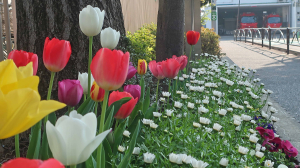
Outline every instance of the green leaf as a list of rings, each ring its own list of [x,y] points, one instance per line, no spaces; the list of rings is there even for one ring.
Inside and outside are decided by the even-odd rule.
[[[111,110],[108,117],[107,118],[105,122],[104,129],[105,130],[107,130],[112,127],[112,122],[113,124],[112,120],[114,115],[114,105],[111,109]]]
[[[40,152],[41,156],[41,160],[45,160],[49,159],[48,150],[48,141],[46,133],[46,131],[44,131],[42,139],[42,143],[41,154]]]
[[[135,107],[129,117],[128,127],[129,126],[132,124],[135,119],[135,118],[138,114],[139,110],[143,109],[142,108],[142,103],[141,102],[137,103]]]
[[[104,150],[105,152],[105,156],[106,162],[105,167],[108,168],[112,167],[110,163],[113,155],[111,146],[108,140],[106,139],[104,139],[102,143],[103,143]]]
[[[88,168],[96,168],[97,164],[95,160],[92,155],[91,155],[87,161],[85,163],[85,167]]]
[[[126,153],[120,164],[119,163],[118,168],[126,168],[128,165],[130,161],[132,153],[133,153],[134,148],[136,144],[136,140],[138,136],[140,128],[140,121],[138,121],[138,123],[133,135],[131,140],[130,143],[129,148]]]
[[[33,129],[33,134],[31,139],[29,145],[27,153],[27,156],[25,156],[29,159],[38,159],[40,147],[41,133],[41,121],[35,125]]]
[[[143,115],[139,112],[135,118],[130,126],[128,126],[128,130],[130,133],[134,132],[136,128],[138,123],[143,117]]]
[[[83,102],[77,110],[78,113],[82,115],[84,115],[88,113],[89,112],[93,111],[95,105],[95,101],[92,100],[90,96],[89,98],[85,99],[87,100]]]
[[[117,150],[119,145],[120,145],[121,142],[123,137],[123,133],[125,129],[126,124],[126,120],[123,121],[123,122],[119,124],[118,128],[114,131],[114,138],[115,142],[114,140],[113,151],[113,155],[116,155],[118,150]]]
[[[156,103],[155,103],[149,108],[148,109],[145,114],[144,118],[149,119],[153,119],[153,113],[156,109]]]
[[[54,126],[57,120],[57,118],[55,112],[51,113],[48,115],[48,119]]]
[[[140,81],[141,91],[140,101],[142,101],[143,103],[144,99],[145,85],[144,80],[144,76],[142,76]]]
[[[149,107],[150,103],[150,88],[147,89],[146,97],[143,103],[143,113],[145,113]]]

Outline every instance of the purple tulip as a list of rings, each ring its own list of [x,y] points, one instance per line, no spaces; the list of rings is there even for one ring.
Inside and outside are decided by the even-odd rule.
[[[131,62],[129,64],[128,72],[126,80],[128,80],[132,78],[136,73],[137,71]]]
[[[76,106],[78,104],[82,97],[83,93],[83,89],[81,85],[79,80],[75,80],[65,79],[67,80],[60,81],[58,84],[58,98],[60,102],[64,103],[69,106],[72,107]]]
[[[129,93],[133,96],[134,100],[136,98],[138,98],[139,101],[141,94],[141,86],[139,85],[127,85],[125,86],[124,87],[124,91]]]

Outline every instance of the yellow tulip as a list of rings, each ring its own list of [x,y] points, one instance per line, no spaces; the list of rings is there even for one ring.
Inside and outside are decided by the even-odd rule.
[[[143,75],[146,73],[147,69],[147,64],[146,60],[143,59],[139,59],[138,61],[138,65],[137,70],[138,74]]]
[[[12,60],[8,60],[0,62],[0,139],[5,139],[25,131],[34,125],[47,115],[50,113],[62,108],[66,105],[52,100],[46,101],[42,101],[38,92],[39,76],[32,76],[32,63],[18,69]]]

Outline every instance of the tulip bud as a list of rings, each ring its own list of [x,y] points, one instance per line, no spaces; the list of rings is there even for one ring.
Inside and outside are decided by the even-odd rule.
[[[93,7],[89,5],[87,7],[83,8],[79,15],[79,25],[82,32],[87,36],[95,36],[99,34],[102,28],[105,14],[105,11],[99,11],[101,10],[97,7]]]
[[[66,104],[71,107],[73,107],[77,105],[81,99],[82,98],[83,90],[82,86],[80,85],[80,81],[78,80],[73,80],[65,79],[67,80],[60,81],[58,84],[58,97],[59,101]]]
[[[8,56],[8,59],[12,59],[17,67],[21,67],[25,66],[29,63],[32,62],[33,64],[33,75],[36,75],[38,67],[38,57],[37,55],[33,53],[20,50],[14,50],[10,52]]]
[[[126,85],[128,86],[124,86],[124,91],[130,93],[133,97],[134,98],[138,98],[139,101],[141,94],[141,86],[139,85]]]
[[[172,58],[177,60],[181,65],[180,70],[183,70],[186,66],[188,61],[188,57],[184,55],[179,57],[178,57],[175,55],[174,54]]]
[[[117,45],[119,41],[120,36],[120,32],[115,30],[110,27],[108,27],[101,31],[100,39],[101,41],[101,46],[104,48],[114,49]]]
[[[107,130],[96,136],[97,128],[97,116],[93,113],[88,113],[83,116],[79,114],[75,110],[71,112],[69,116],[64,115],[58,119],[55,126],[49,121],[46,124],[46,131],[47,137],[49,144],[49,146],[54,158],[58,160],[65,165],[76,165],[86,161],[90,157],[93,152],[101,143],[111,130]]]
[[[196,31],[188,31],[186,34],[188,44],[193,45],[197,44],[197,43],[200,38],[200,33]]]
[[[153,75],[154,76],[158,79],[162,79],[165,78],[164,74],[163,74],[161,62],[157,62],[154,60],[155,61],[151,61],[149,64],[149,68],[151,72]]]
[[[115,91],[111,93],[109,97],[108,104],[109,106],[113,103],[123,98],[127,97],[131,97],[131,100],[124,104],[123,104],[114,117],[117,119],[124,119],[128,117],[131,113],[135,106],[138,100],[138,98],[133,99],[133,97],[130,93],[126,92],[123,92]]]
[[[90,95],[93,101],[94,100],[96,102],[102,102],[104,98],[105,90],[99,87],[95,81],[94,81],[92,85]]]
[[[137,71],[134,66],[133,66],[131,62],[130,61],[129,66],[126,80],[128,80],[132,78],[136,73]]]
[[[83,94],[86,94],[84,95],[88,94],[88,73],[84,72],[86,73],[80,73],[80,71],[78,75],[78,79],[80,82],[81,87],[82,85],[83,90]],[[92,75],[91,76],[91,83],[95,82],[94,81],[94,79]]]
[[[147,64],[146,60],[143,59],[139,59],[138,61],[138,65],[137,70],[138,74],[143,75],[146,73],[147,69]]]
[[[54,72],[58,72],[62,70],[65,67],[69,60],[71,53],[71,46],[69,41],[61,40],[54,38],[51,40],[47,37],[45,41],[43,55],[43,61],[45,66],[49,71]]]

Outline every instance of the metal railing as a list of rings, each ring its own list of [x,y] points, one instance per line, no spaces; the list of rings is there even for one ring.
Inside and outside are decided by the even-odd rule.
[[[250,38],[253,46],[254,42],[256,44],[261,44],[262,47],[267,46],[271,49],[272,49],[272,42],[276,44],[282,44],[286,45],[286,53],[289,54],[290,52],[290,45],[300,47],[300,40],[298,36],[300,35],[300,27],[294,27],[296,28],[290,27],[286,27],[288,28],[250,28],[240,29],[234,30],[234,40],[237,41],[242,41],[242,39],[247,43]],[[264,43],[268,41],[268,44]],[[260,41],[262,42],[257,42]]]

